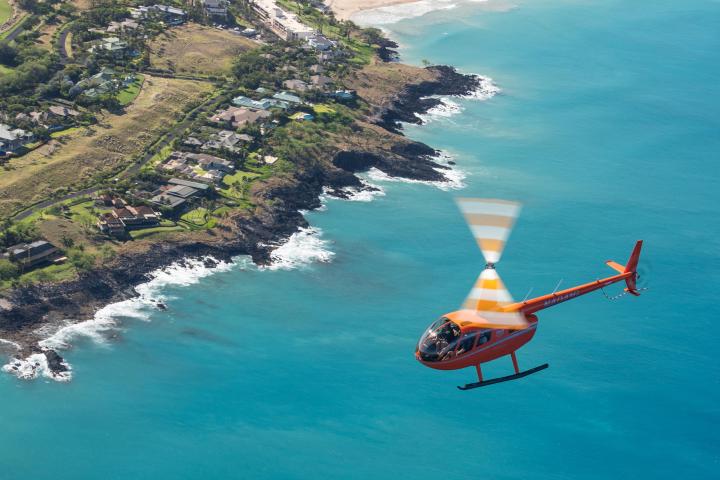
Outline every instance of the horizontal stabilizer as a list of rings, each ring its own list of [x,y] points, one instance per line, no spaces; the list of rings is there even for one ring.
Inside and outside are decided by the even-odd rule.
[[[620,273],[624,273],[625,271],[625,266],[611,260],[609,260],[605,263],[613,269]]]

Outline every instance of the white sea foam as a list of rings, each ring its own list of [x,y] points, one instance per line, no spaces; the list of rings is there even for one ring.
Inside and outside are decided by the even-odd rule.
[[[466,174],[455,166],[451,166],[449,162],[453,160],[454,157],[446,152],[441,152],[434,160],[436,163],[450,167],[446,169],[436,168],[435,170],[442,174],[448,181],[428,181],[404,178],[391,176],[373,166],[366,174],[369,179],[376,182],[391,182],[410,183],[430,185],[445,191],[457,190],[465,188],[464,178],[466,178]]]
[[[484,101],[490,99],[502,91],[493,81],[490,77],[479,75],[475,75],[479,80],[479,86],[474,90],[466,95],[458,96],[432,96],[424,98],[434,98],[439,99],[441,103],[422,114],[415,114],[421,121],[424,125],[436,120],[446,119],[463,112],[464,107],[453,99],[463,99]]]
[[[463,98],[479,100],[483,101],[491,98],[500,93],[501,91],[500,87],[495,84],[492,78],[477,74],[475,75],[479,80],[479,84],[476,90],[462,97]]]
[[[24,359],[19,359],[15,358],[1,368],[4,372],[10,373],[22,379],[31,380],[42,376],[56,381],[65,382],[70,381],[72,377],[72,373],[70,365],[65,362],[62,363],[68,370],[55,373],[50,370],[45,354],[41,353],[35,353]]]
[[[186,259],[148,274],[149,281],[135,287],[138,297],[110,304],[97,311],[92,319],[80,322],[67,322],[61,325],[45,326],[35,331],[36,335],[42,339],[37,343],[41,349],[65,350],[71,348],[74,342],[80,339],[88,339],[99,345],[105,344],[108,333],[117,329],[121,321],[129,319],[147,321],[152,310],[156,309],[168,299],[161,292],[165,286],[188,286],[213,273],[231,268],[231,264],[206,257],[202,259]],[[26,359],[14,359],[2,368],[3,370],[24,379],[32,379],[40,375],[60,381],[69,381],[72,376],[69,364],[65,363],[69,371],[55,374],[48,369],[45,354],[32,354]]]
[[[326,203],[328,199],[335,199],[347,201],[362,202],[371,202],[377,197],[386,195],[386,193],[381,186],[372,184],[361,178],[362,187],[345,187],[340,190],[347,196],[343,197],[332,194],[332,190],[325,187],[321,196],[322,210],[326,210]]]
[[[21,349],[21,346],[17,343],[16,342],[0,338],[0,346],[5,345],[7,345],[13,347],[18,350]]]
[[[448,97],[434,96],[425,98],[436,98],[440,100],[440,103],[423,114],[414,114],[421,120],[422,124],[427,124],[438,119],[448,118],[460,113],[463,111],[463,107],[459,104]]]
[[[329,263],[336,254],[329,249],[330,242],[322,238],[322,232],[319,228],[313,227],[302,228],[277,247],[271,254],[271,264],[269,265],[260,267],[261,270],[289,270],[304,266],[309,264],[318,262],[323,263]]]
[[[380,7],[375,9],[365,10],[353,15],[351,19],[355,22],[363,26],[380,26],[394,24],[406,19],[418,17],[422,16],[435,10],[449,10],[457,7],[457,0],[420,0],[416,2]]]

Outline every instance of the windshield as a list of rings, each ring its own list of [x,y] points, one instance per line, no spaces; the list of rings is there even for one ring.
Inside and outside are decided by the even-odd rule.
[[[429,362],[435,362],[449,359],[454,356],[454,351],[460,335],[460,328],[454,323],[443,317],[432,325],[421,338],[418,345],[418,350],[421,360]]]

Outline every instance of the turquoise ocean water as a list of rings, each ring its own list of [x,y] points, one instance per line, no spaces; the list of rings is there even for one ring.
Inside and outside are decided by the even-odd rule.
[[[429,185],[376,181],[387,193],[371,202],[328,201],[326,210],[308,214],[322,237],[303,235],[284,250],[286,263],[297,268],[260,271],[242,264],[199,280],[194,286],[166,285],[153,293],[167,298],[168,312],[137,311],[108,342],[77,338],[66,355],[74,370],[73,382],[27,381],[1,375],[0,479],[147,479],[486,478],[494,479],[719,478],[720,470],[718,433],[720,389],[715,305],[720,287],[718,196],[720,3],[713,1],[524,0],[491,2],[471,3],[386,25],[401,43],[404,60],[418,64],[424,59],[492,77],[503,93],[487,101],[454,99],[456,115],[432,117],[427,125],[408,128],[406,134],[451,153],[467,176],[463,191],[445,191]],[[561,278],[566,286],[611,274],[604,260],[625,261],[636,238],[647,242],[641,261],[650,277],[643,297],[608,301],[599,292],[542,312],[538,334],[518,355],[522,367],[550,362],[550,369],[522,380],[465,393],[454,387],[473,379],[473,371],[439,372],[421,367],[413,358],[415,342],[427,324],[462,301],[484,262],[452,201],[457,194],[517,199],[526,205],[498,270],[516,298],[550,292]],[[511,367],[508,359],[489,365],[488,374],[506,374]],[[307,256],[331,261],[296,266]],[[132,313],[128,304],[114,310]]]

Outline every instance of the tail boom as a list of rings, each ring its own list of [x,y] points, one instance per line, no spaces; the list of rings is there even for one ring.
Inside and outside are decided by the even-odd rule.
[[[617,275],[604,278],[539,297],[506,306],[503,310],[508,311],[518,311],[528,315],[538,311],[564,302],[621,281],[625,281],[627,286],[625,291],[636,296],[640,295],[636,287],[637,272],[636,271],[642,246],[642,240],[635,243],[636,244],[626,265],[624,266],[612,261],[606,262],[609,266],[619,272]]]

